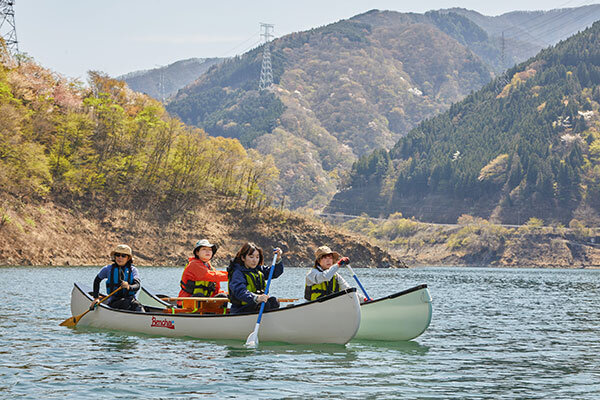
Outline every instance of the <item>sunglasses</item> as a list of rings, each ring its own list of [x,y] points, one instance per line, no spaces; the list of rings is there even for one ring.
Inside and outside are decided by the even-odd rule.
[[[115,258],[120,257],[126,257],[130,256],[128,254],[116,253],[114,254]]]

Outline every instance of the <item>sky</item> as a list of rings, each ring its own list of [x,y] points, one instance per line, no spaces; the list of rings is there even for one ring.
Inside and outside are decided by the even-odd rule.
[[[101,71],[116,76],[138,70],[157,68],[186,58],[228,57],[240,54],[260,44],[260,23],[274,24],[274,37],[326,25],[374,9],[421,13],[431,10],[458,7],[474,10],[484,15],[493,16],[516,10],[527,11],[577,7],[600,2],[583,0],[511,0],[495,1],[473,0],[431,0],[409,1],[375,0],[223,0],[219,1],[199,0],[15,0],[15,23],[20,51],[26,53],[42,65],[64,76],[85,81],[88,70]]]

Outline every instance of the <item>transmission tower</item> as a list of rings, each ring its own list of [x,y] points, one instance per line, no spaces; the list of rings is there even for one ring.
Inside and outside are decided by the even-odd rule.
[[[274,28],[274,24],[268,24],[262,23],[260,24],[262,32],[261,35],[261,39],[264,39],[264,47],[262,64],[260,77],[259,88],[260,91],[270,88],[273,82],[271,62],[271,57],[269,45],[269,42],[273,35],[270,31]]]
[[[7,50],[13,55],[18,53],[18,46],[15,23],[14,12],[13,6],[15,2],[14,0],[0,0],[0,34],[4,40]]]

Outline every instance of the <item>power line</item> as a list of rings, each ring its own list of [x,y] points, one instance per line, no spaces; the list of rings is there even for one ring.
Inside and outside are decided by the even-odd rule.
[[[257,33],[261,33],[260,32],[256,32],[242,42],[233,47],[222,54],[221,57],[225,57],[229,54],[234,50],[244,45],[251,40],[255,39],[257,35]],[[244,50],[239,53],[243,53],[242,54],[246,51]]]

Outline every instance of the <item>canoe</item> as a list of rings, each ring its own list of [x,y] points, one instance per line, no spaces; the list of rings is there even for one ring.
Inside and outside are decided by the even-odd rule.
[[[165,313],[164,302],[145,291],[139,291],[153,297],[153,304],[148,304],[148,298],[139,299],[146,306],[147,312],[138,312],[114,309],[101,303],[95,310],[82,317],[77,326],[98,328],[169,337],[188,337],[215,340],[219,339],[245,341],[250,333],[254,330],[258,314],[239,314],[235,315],[186,313],[170,314]],[[344,344],[351,340],[358,330],[360,323],[360,307],[355,287],[314,301],[285,307],[264,312],[259,331],[259,342],[280,342],[296,344]],[[71,293],[71,315],[78,315],[87,310],[93,298],[76,283]]]
[[[382,298],[361,304],[361,323],[354,340],[405,341],[414,339],[423,333],[428,327],[431,321],[432,313],[431,297],[426,283]]]

